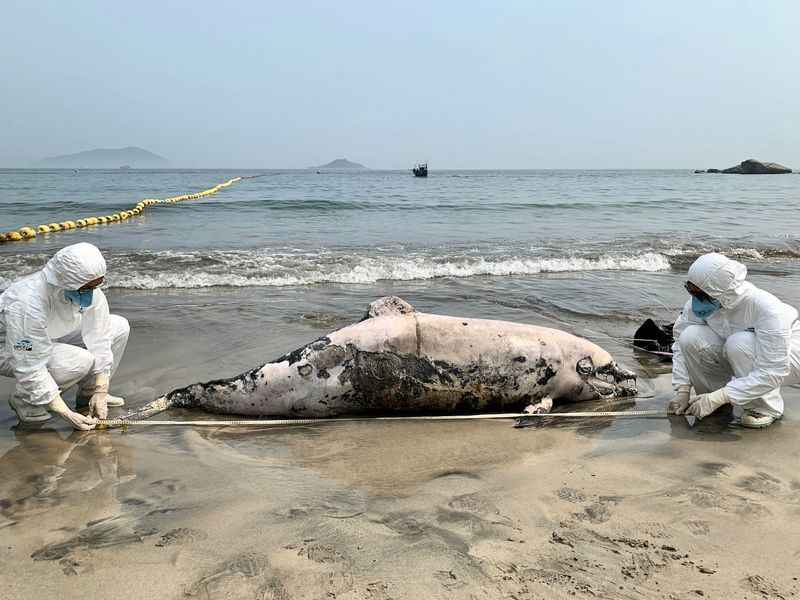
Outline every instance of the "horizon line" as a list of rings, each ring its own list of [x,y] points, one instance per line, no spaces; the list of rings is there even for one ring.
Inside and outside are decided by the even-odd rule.
[[[334,172],[341,173],[370,171],[375,172],[410,172],[412,168],[372,168],[368,167],[348,168],[300,167],[193,167],[187,166],[165,167],[132,167],[124,169],[117,167],[64,167],[0,166],[0,171],[110,171],[117,172],[140,171],[268,171],[295,171],[299,172],[314,171]],[[700,170],[696,167],[478,167],[461,168],[457,167],[444,167],[433,170],[433,172],[468,171],[667,171]]]

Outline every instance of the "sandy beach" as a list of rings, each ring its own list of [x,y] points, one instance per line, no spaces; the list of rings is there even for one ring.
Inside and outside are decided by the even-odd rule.
[[[800,600],[800,383],[783,387],[784,415],[774,387],[800,375],[800,78],[790,75],[800,60],[800,2],[258,2],[3,2],[0,165],[0,600]],[[67,410],[55,391],[76,379],[99,415],[107,390],[111,419],[134,415],[150,403],[150,422],[79,433],[90,421]],[[647,319],[667,327],[692,311],[692,330],[679,321],[675,388],[668,339],[653,353],[632,346]],[[396,295],[426,317],[376,319],[341,332],[364,319],[371,302]],[[8,399],[41,403],[59,415],[39,424],[19,425]],[[452,418],[445,411],[526,410],[554,411],[528,420]],[[705,395],[691,411],[709,415],[701,421],[667,414],[670,400],[685,401],[686,382]],[[338,421],[272,426],[216,422],[284,419],[347,414]],[[87,342],[89,353],[52,344]],[[552,333],[472,318],[551,328]],[[75,410],[76,384],[61,399]],[[729,404],[747,411],[743,428]]]
[[[800,447],[800,394],[789,388],[785,419],[764,432],[735,428],[724,414],[690,427],[683,418],[546,420],[536,427],[515,430],[510,422],[364,422],[277,429],[160,428],[74,433],[55,420],[39,429],[18,429],[5,402],[0,409],[0,598],[264,598],[374,598],[791,598],[800,593],[800,477],[796,474]],[[148,401],[155,392],[220,373],[232,373],[309,339],[347,314],[273,326],[269,337],[259,337],[248,317],[225,323],[202,297],[119,294],[111,300],[132,322],[134,333],[116,384],[134,406]],[[644,374],[637,409],[662,408],[670,396],[668,367],[629,355],[621,358]],[[257,312],[258,296],[233,296],[241,312]],[[191,310],[196,327],[177,327]],[[11,380],[3,379],[0,394],[9,394]],[[170,418],[186,418],[188,413],[172,410]],[[582,409],[601,410],[600,404],[582,404]],[[191,347],[192,360],[182,360]]]

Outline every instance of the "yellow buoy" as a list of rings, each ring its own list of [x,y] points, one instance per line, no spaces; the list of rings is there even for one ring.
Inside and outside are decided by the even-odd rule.
[[[126,220],[144,213],[147,207],[157,205],[173,204],[205,197],[215,194],[236,182],[250,177],[236,177],[201,191],[159,199],[155,198],[143,198],[131,210],[124,210],[110,215],[72,220],[68,220],[60,223],[43,224],[35,228],[28,226],[20,228],[16,231],[0,233],[0,242],[13,241],[35,238],[38,233],[48,233],[85,227],[91,225],[104,224]]]

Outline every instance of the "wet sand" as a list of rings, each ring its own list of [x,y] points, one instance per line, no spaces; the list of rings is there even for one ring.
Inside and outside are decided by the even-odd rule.
[[[800,596],[800,392],[786,389],[787,413],[783,421],[763,432],[730,427],[724,414],[691,428],[684,419],[593,419],[543,422],[540,426],[517,430],[509,422],[351,423],[275,430],[155,428],[78,434],[55,421],[39,429],[18,429],[4,400],[0,411],[0,598],[386,599],[391,598],[790,598]],[[112,306],[130,318],[135,332],[115,384],[134,406],[183,383],[239,372],[312,338],[320,328],[335,326],[355,315],[328,315],[272,326],[268,338],[253,328],[260,301],[238,302],[235,322],[205,298],[191,302],[181,295],[157,299],[140,294],[115,298]],[[637,400],[637,408],[661,408],[669,398],[669,374],[652,362],[637,363],[629,353],[619,358],[642,373],[647,398]],[[178,326],[190,312],[196,324],[190,329]],[[1,379],[0,395],[6,398],[12,382]]]

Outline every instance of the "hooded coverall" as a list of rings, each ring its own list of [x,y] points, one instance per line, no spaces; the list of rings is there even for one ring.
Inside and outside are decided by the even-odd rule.
[[[62,391],[78,382],[80,396],[83,388],[90,390],[84,394],[90,396],[95,376],[99,374],[114,375],[126,347],[130,329],[126,318],[110,314],[106,298],[101,289],[94,289],[91,305],[83,310],[65,298],[64,290],[76,290],[106,274],[106,263],[97,247],[87,243],[78,243],[64,248],[55,254],[41,270],[16,281],[0,295],[0,375],[16,378],[15,398],[32,405],[47,405]]]
[[[692,385],[697,394],[712,392],[724,387],[738,417],[745,411],[753,411],[775,417],[783,416],[784,404],[780,391],[781,385],[800,382],[800,324],[797,310],[745,280],[748,269],[742,264],[715,252],[699,257],[689,269],[688,280],[722,305],[704,320],[693,314],[691,298],[685,305],[674,326],[673,363],[672,383],[675,390],[684,385]]]

